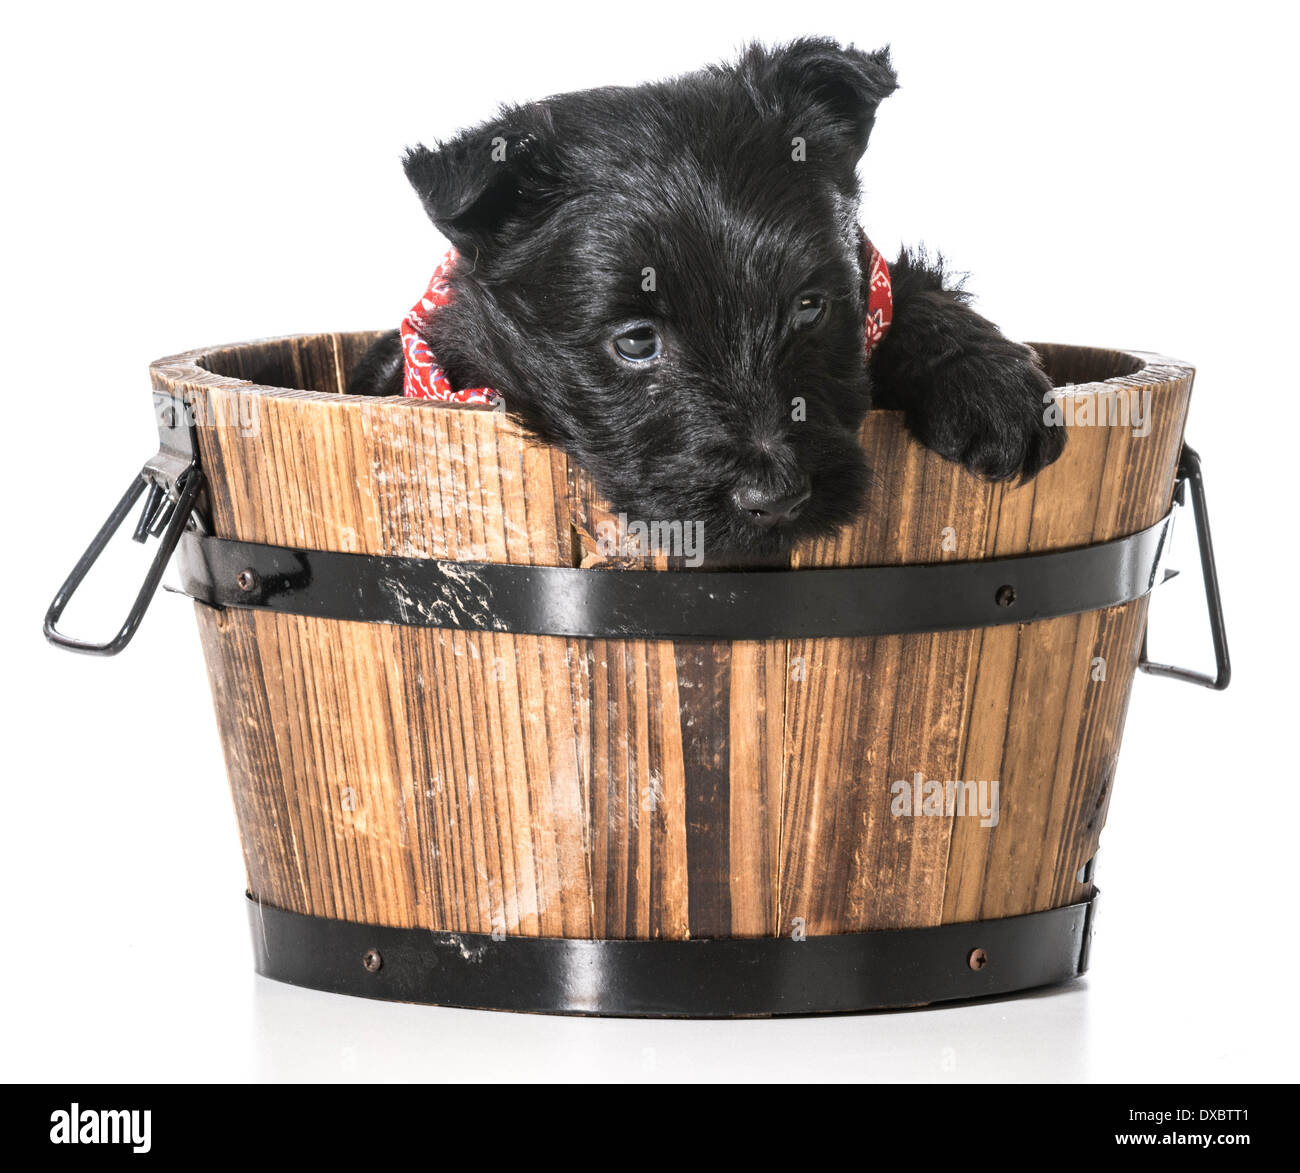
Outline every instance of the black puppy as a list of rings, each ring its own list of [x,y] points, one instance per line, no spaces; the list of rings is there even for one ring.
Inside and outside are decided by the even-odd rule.
[[[439,146],[408,151],[404,168],[432,221],[460,252],[450,275],[449,302],[420,331],[454,387],[491,387],[522,422],[585,466],[615,508],[634,518],[702,523],[707,551],[770,553],[845,522],[861,508],[868,477],[855,433],[870,406],[903,409],[908,427],[925,445],[991,479],[1032,475],[1060,455],[1065,434],[1042,419],[1049,382],[1029,350],[1008,340],[945,285],[938,267],[905,252],[892,264],[893,322],[868,361],[864,342],[867,284],[856,172],[881,101],[897,87],[887,49],[869,54],[820,38],[776,48],[751,47],[739,61],[657,84],[572,93],[516,108]],[[395,331],[368,351],[350,383],[352,393],[391,395],[403,392],[403,346]]]

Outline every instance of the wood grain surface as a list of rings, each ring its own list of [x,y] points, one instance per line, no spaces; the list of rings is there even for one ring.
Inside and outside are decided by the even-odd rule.
[[[1090,893],[1079,872],[1095,852],[1106,814],[1147,608],[1144,600],[1100,612],[974,631],[867,638],[724,642],[567,639],[343,622],[196,606],[253,895],[291,911],[398,926],[528,935],[638,939],[833,933],[967,921],[1054,908]],[[498,412],[341,395],[348,373],[373,334],[310,335],[191,353],[152,364],[153,387],[184,397],[197,413],[213,528],[223,537],[336,551],[549,565],[600,565],[591,538],[608,512],[583,473]],[[1123,394],[1147,402],[1149,429],[1075,422],[1062,459],[1027,485],[988,485],[917,445],[893,412],[870,416],[860,435],[874,474],[868,508],[854,526],[795,551],[795,567],[873,565],[977,559],[1091,544],[1151,526],[1168,510],[1192,380],[1191,368],[1154,355],[1042,345],[1062,405],[1103,414]],[[896,782],[998,782],[998,823],[967,814],[894,814]],[[664,560],[647,556],[592,573],[652,573]]]

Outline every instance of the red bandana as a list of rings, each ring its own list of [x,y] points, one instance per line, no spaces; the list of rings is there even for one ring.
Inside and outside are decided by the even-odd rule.
[[[864,237],[864,247],[868,265],[868,298],[865,325],[865,348],[868,358],[883,339],[892,322],[893,302],[890,272],[882,254]]]
[[[500,397],[490,388],[471,388],[455,391],[441,366],[437,362],[423,336],[423,330],[431,321],[437,309],[448,304],[451,299],[449,274],[458,252],[452,247],[436,269],[426,292],[404,319],[400,328],[404,354],[404,397],[467,404],[494,404]]]
[[[450,273],[458,254],[452,247],[437,268],[427,290],[403,321],[400,330],[404,353],[404,397],[467,404],[495,404],[502,398],[492,389],[481,387],[454,390],[442,367],[438,364],[423,334],[438,308],[447,305],[451,298]],[[865,347],[868,357],[882,339],[891,325],[893,304],[889,269],[881,253],[864,237],[864,246],[868,269],[868,299],[865,326]]]

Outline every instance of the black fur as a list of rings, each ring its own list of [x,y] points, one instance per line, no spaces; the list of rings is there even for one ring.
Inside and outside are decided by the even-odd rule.
[[[408,151],[404,167],[429,216],[462,254],[453,274],[453,302],[438,313],[427,341],[456,386],[491,386],[528,428],[564,448],[590,472],[616,509],[641,519],[702,521],[708,551],[770,553],[846,522],[862,507],[869,476],[855,434],[870,405],[901,408],[914,435],[943,455],[997,479],[1032,475],[1061,453],[1064,431],[1043,424],[1043,394],[1051,386],[1029,350],[1003,338],[922,256],[904,253],[893,266],[895,322],[867,366],[863,347],[864,287],[856,167],[870,136],[879,103],[897,87],[887,50],[870,53],[808,38],[780,48],[751,47],[737,62],[655,84],[572,93],[502,111],[497,118],[437,146]],[[401,354],[395,333],[374,346],[351,380],[353,393],[401,394]],[[633,368],[616,357],[610,339],[637,322],[654,324],[664,341],[659,359]],[[735,497],[795,494],[808,484],[812,495],[795,518],[764,526]],[[791,329],[793,306],[808,291],[828,298],[821,320],[805,332]],[[654,291],[643,289],[645,269],[654,269]]]

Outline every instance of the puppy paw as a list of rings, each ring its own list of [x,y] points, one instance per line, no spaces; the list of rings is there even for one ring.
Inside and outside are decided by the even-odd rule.
[[[933,372],[932,384],[922,403],[906,414],[910,430],[928,447],[989,480],[1029,479],[1060,456],[1065,444],[1065,429],[1045,421],[1053,386],[1028,348],[1016,347],[1008,352],[965,356],[952,360]]]

